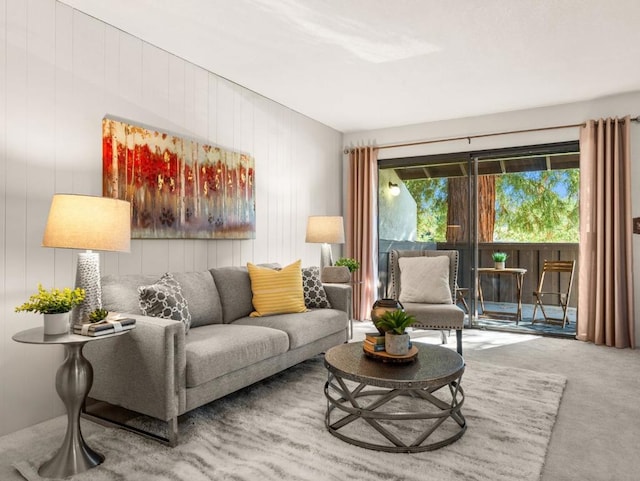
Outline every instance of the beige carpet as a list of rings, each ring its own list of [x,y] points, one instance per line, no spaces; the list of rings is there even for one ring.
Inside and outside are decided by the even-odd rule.
[[[279,480],[425,480],[538,480],[566,381],[562,376],[469,361],[462,383],[466,396],[463,412],[468,422],[467,432],[459,441],[440,450],[416,454],[395,454],[372,451],[349,445],[330,435],[323,424],[326,405],[323,393],[326,372],[319,357],[288,370],[283,374],[199,409],[181,419],[182,444],[172,449],[123,431],[93,426],[85,431],[88,444],[107,456],[104,465],[70,479],[95,481],[110,480]],[[50,456],[63,437],[65,427],[59,422],[52,428],[36,427],[35,436],[14,436],[12,446],[0,443],[0,458],[18,460],[15,464],[27,479],[38,479],[37,466]]]

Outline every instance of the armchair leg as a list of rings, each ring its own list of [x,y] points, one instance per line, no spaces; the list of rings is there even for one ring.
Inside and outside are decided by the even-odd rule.
[[[459,330],[456,330],[457,351],[462,357],[462,329],[457,329]]]
[[[447,339],[447,335],[449,331],[442,330],[440,331],[442,344],[447,344],[448,340]]]

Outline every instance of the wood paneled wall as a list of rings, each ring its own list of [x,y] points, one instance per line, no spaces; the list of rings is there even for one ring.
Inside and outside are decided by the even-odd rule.
[[[55,372],[62,359],[62,348],[17,344],[10,339],[15,332],[41,324],[41,316],[13,313],[13,307],[24,301],[40,281],[47,286],[72,286],[75,278],[75,251],[41,248],[41,239],[52,194],[61,192],[101,195],[101,119],[108,114],[231,149],[247,152],[256,157],[257,239],[249,241],[163,240],[133,240],[131,254],[102,254],[102,273],[156,273],[205,269],[215,266],[273,261],[285,263],[301,258],[306,265],[319,263],[319,245],[304,243],[306,219],[311,214],[342,214],[342,134],[268,99],[53,0],[0,0],[0,251],[0,306],[0,435],[64,413],[54,387]]]

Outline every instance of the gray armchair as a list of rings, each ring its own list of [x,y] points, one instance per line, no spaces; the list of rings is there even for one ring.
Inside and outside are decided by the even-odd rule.
[[[430,329],[441,330],[443,343],[447,343],[444,331],[454,329],[456,333],[457,343],[457,352],[462,355],[462,332],[464,320],[464,311],[455,305],[457,293],[458,250],[391,250],[389,256],[389,283],[387,296],[401,301],[406,312],[416,317],[417,321],[412,327],[419,329]],[[413,285],[407,285],[403,294],[401,266],[401,259],[424,257],[444,257],[448,257],[448,280],[445,271],[440,278],[441,283],[448,282],[451,297],[440,300],[429,300],[418,302],[413,302],[408,291],[432,290],[433,277],[437,277],[433,271],[427,276],[422,276],[421,281],[412,280]],[[403,260],[405,272],[405,282],[408,278],[407,261]],[[446,265],[446,260],[441,265]],[[429,297],[429,292],[425,297]]]

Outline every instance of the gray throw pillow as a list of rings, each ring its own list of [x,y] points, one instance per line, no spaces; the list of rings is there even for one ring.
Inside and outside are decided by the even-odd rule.
[[[305,306],[308,308],[331,308],[331,305],[327,297],[326,292],[320,279],[320,272],[319,267],[307,267],[302,269],[302,277]]]
[[[185,333],[188,333],[191,323],[191,315],[188,308],[188,304],[182,293],[181,286],[170,273],[165,273],[155,284],[138,287],[140,309],[144,315],[149,316],[175,320],[183,323],[185,327]]]

